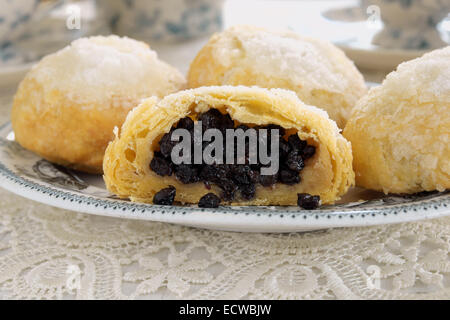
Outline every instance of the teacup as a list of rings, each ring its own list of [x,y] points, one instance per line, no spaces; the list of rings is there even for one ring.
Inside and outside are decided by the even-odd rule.
[[[106,16],[98,5],[96,0],[81,0],[77,1],[61,0],[0,0],[0,67],[11,66],[33,62],[45,55],[61,48],[77,38],[93,34],[102,34],[109,33]]]
[[[33,13],[38,5],[39,0],[24,0],[16,1],[4,0],[0,0],[0,7],[2,8],[0,12],[0,47],[4,47],[6,43],[13,41],[15,37],[20,36],[31,19]]]
[[[446,0],[360,0],[363,8],[373,5],[378,6],[381,17],[385,27],[374,37],[373,43],[386,48],[420,50],[426,50],[438,48],[447,45],[441,38],[437,26],[448,14],[450,10],[450,1]]]
[[[5,63],[9,60],[14,60],[14,55],[10,48],[15,40],[21,36],[25,31],[28,25],[30,24],[32,15],[38,6],[39,0],[24,0],[18,1],[0,0],[0,7],[2,8],[0,12],[0,64]]]
[[[223,0],[154,0],[150,1],[146,0],[103,0],[105,5],[112,6],[114,10],[113,17],[113,30],[118,34],[132,37],[143,40],[165,41],[182,40],[210,34],[221,29],[222,23],[222,10]]]

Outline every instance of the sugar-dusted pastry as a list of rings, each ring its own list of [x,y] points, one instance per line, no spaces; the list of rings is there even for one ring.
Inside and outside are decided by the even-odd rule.
[[[428,53],[420,58],[401,64],[397,70],[388,75],[381,86],[371,89],[367,95],[359,101],[344,131],[344,136],[352,143],[357,185],[387,193],[411,193],[435,190],[441,191],[450,188],[450,47]]]
[[[108,145],[104,160],[104,178],[108,189],[120,197],[142,202],[169,204],[175,200],[184,203],[198,203],[203,207],[215,207],[220,203],[255,205],[299,205],[308,209],[317,207],[320,198],[322,203],[332,203],[345,193],[354,182],[352,163],[351,144],[342,137],[337,126],[322,109],[303,104],[293,92],[281,89],[266,89],[253,87],[213,86],[183,91],[170,95],[159,101],[154,97],[146,100],[131,112],[114,141]],[[216,160],[207,162],[205,152],[212,142],[206,143],[206,135],[209,129],[226,137],[230,131],[236,133],[240,129],[241,133],[258,132],[258,137],[270,137],[270,143],[266,142],[267,149],[263,149],[259,139],[255,142],[230,144],[227,138],[223,144],[222,164]],[[176,129],[184,129],[191,134],[185,141],[196,141],[186,153],[176,149],[185,139],[173,142]],[[263,161],[259,150],[270,150],[272,156],[277,153],[278,166],[272,166],[273,162]],[[236,151],[237,145],[246,145],[248,152],[241,159]],[[190,155],[190,162],[175,162],[173,155]],[[252,162],[253,153],[249,147],[257,144],[259,157],[256,162]],[[200,141],[200,153],[193,148]],[[195,132],[200,132],[200,139],[195,138]],[[277,149],[272,149],[272,141],[277,144]],[[221,154],[218,148],[213,154]],[[200,161],[195,160],[199,153]]]
[[[188,85],[192,88],[211,85],[233,85],[258,86],[268,88],[282,88],[294,91],[303,102],[316,106],[327,111],[331,119],[335,120],[339,127],[343,128],[350,114],[351,110],[359,98],[366,93],[366,87],[362,76],[353,64],[340,49],[326,41],[305,37],[290,31],[283,31],[277,32],[249,26],[235,26],[221,33],[215,34],[201,50],[191,65],[188,75]]]
[[[79,170],[96,173],[102,173],[102,160],[107,144],[114,137],[113,128],[122,124],[128,112],[140,103],[141,99],[154,95],[161,97],[185,87],[185,79],[177,70],[158,59],[157,54],[145,44],[131,39],[114,36],[104,37],[100,36],[80,39],[63,49],[42,59],[27,75],[20,85],[14,100],[12,112],[12,123],[16,140],[24,147],[35,152],[50,161]]]

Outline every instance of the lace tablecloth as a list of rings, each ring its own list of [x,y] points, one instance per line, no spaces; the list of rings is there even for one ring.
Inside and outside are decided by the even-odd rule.
[[[23,298],[38,299],[42,298],[115,299],[151,298],[168,299],[178,298],[199,299],[406,299],[434,298],[450,299],[450,217],[414,223],[374,227],[340,229],[282,235],[233,233],[202,230],[166,224],[99,217],[58,209],[27,200],[0,189],[0,299]],[[0,93],[0,117],[1,124],[9,119],[10,93]]]

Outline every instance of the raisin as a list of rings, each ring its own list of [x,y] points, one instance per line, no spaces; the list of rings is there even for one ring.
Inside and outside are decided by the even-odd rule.
[[[172,186],[168,186],[170,187],[161,190],[157,193],[155,194],[153,199],[153,203],[159,205],[172,205],[174,201],[176,193],[176,188]]]
[[[198,206],[202,208],[216,208],[219,206],[220,202],[221,201],[219,197],[213,193],[208,193],[201,198],[198,203]]]
[[[300,177],[298,172],[287,169],[282,169],[281,171],[280,169],[279,180],[282,184],[292,185],[296,184],[300,182]]]
[[[278,132],[280,137],[284,136],[285,134],[285,129],[278,125],[270,124],[263,129],[265,129],[269,130],[268,131],[268,135],[271,135],[271,130],[277,129],[278,130],[280,131]]]
[[[165,159],[155,153],[155,155],[152,160],[150,164],[150,168],[156,173],[161,176],[168,176],[172,175],[173,170],[172,169],[171,164]]]
[[[227,132],[224,130],[229,129],[234,129],[234,122],[231,118],[229,114],[226,114],[226,115],[222,117],[220,129],[221,129],[223,133]]]
[[[197,168],[191,165],[183,164],[181,164],[175,167],[175,175],[179,181],[180,181],[185,184],[194,183],[199,181],[198,171]]]
[[[194,122],[191,118],[187,117],[185,117],[178,122],[177,127],[177,128],[181,129],[192,130],[194,129]]]
[[[300,172],[304,167],[304,162],[302,157],[298,152],[294,151],[290,152],[286,160],[286,164],[289,169],[296,172]]]
[[[259,179],[260,184],[266,187],[269,187],[277,183],[278,179],[278,174],[274,174],[276,175],[260,175],[260,181]]]
[[[215,183],[222,189],[223,193],[222,194],[223,199],[227,201],[231,201],[234,199],[235,195],[235,194],[238,189],[237,185],[233,182],[229,180],[222,180]]]
[[[166,158],[169,158],[171,155],[172,150],[174,146],[179,142],[175,141],[172,141],[171,138],[173,131],[172,129],[170,132],[164,135],[161,139],[159,143],[160,145],[160,151],[162,155]]]
[[[254,198],[255,197],[256,189],[255,185],[253,184],[246,184],[248,185],[243,185],[239,186],[240,194],[241,192],[241,197],[246,200],[250,200]]]
[[[252,171],[249,166],[243,165],[232,165],[230,169],[230,175],[231,177],[236,183],[241,184],[250,184],[252,181],[250,175]]]
[[[280,162],[287,157],[290,151],[290,145],[282,138],[280,138],[279,145],[279,152]]]
[[[199,116],[199,120],[202,121],[202,127],[203,131],[210,129],[216,128],[220,128],[222,123],[222,120],[223,116],[219,110],[215,109],[210,109],[210,110],[205,113],[204,113]]]
[[[248,175],[250,179],[251,182],[257,184],[255,183],[259,183],[260,179],[260,172],[256,170],[250,170],[248,173]]]
[[[240,125],[236,127],[236,131],[238,129],[242,129],[245,133],[249,128],[250,130],[250,127],[246,125],[242,124],[240,124]]]
[[[301,140],[298,135],[299,134],[292,134],[292,135],[288,137],[288,142],[292,149],[297,151],[300,152],[304,149],[307,144],[306,141]]]
[[[205,165],[202,169],[200,173],[200,178],[205,181],[213,182],[225,180],[227,179],[227,171],[224,166],[214,165]]]
[[[314,146],[308,145],[303,149],[303,157],[306,159],[313,157],[316,151],[316,148]]]
[[[306,210],[313,210],[318,208],[320,204],[320,196],[314,196],[309,194],[303,193],[299,194],[298,195],[298,206]]]

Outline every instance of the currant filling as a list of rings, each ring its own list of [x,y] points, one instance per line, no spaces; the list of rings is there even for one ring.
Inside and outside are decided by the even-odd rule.
[[[213,193],[208,193],[199,200],[198,206],[202,208],[216,208],[219,206],[220,202],[221,201],[219,197]]]
[[[176,191],[175,187],[171,186],[168,186],[170,187],[161,190],[157,193],[155,194],[153,199],[153,203],[159,205],[172,205],[174,201],[176,195]]]
[[[261,175],[261,168],[266,167],[259,158],[256,164],[250,163],[249,158],[249,139],[245,139],[245,164],[207,164],[203,161],[199,164],[182,164],[176,165],[171,158],[172,149],[180,142],[172,140],[172,135],[175,129],[185,129],[190,132],[192,142],[194,142],[194,122],[191,118],[187,117],[182,119],[166,134],[159,141],[160,151],[155,153],[150,165],[151,170],[161,176],[174,176],[184,184],[204,182],[206,189],[210,189],[212,185],[216,185],[222,190],[221,197],[223,201],[232,201],[239,195],[241,199],[248,200],[254,199],[257,183],[267,188],[277,183],[295,185],[301,181],[300,172],[305,168],[305,162],[315,154],[316,148],[299,138],[297,134],[287,136],[284,129],[276,125],[259,126],[254,128],[259,135],[259,129],[267,129],[267,144],[270,154],[271,138],[271,129],[278,129],[279,149],[279,171],[272,175]],[[226,129],[241,129],[245,131],[251,128],[243,124],[237,126],[228,114],[224,115],[217,109],[211,109],[199,115],[198,120],[202,121],[202,132],[211,129],[218,129],[226,137]],[[214,207],[220,203],[220,199],[209,194],[200,199],[199,205],[206,207]],[[234,143],[234,160],[238,157],[237,143]],[[211,142],[203,142],[202,149],[204,150]],[[191,154],[191,159],[194,159],[194,146],[192,143]],[[222,144],[226,149],[226,141]],[[223,150],[224,159],[226,150]]]
[[[313,210],[318,208],[320,204],[320,197],[318,196],[313,196],[309,194],[301,193],[303,194],[298,194],[298,206],[306,210]]]

